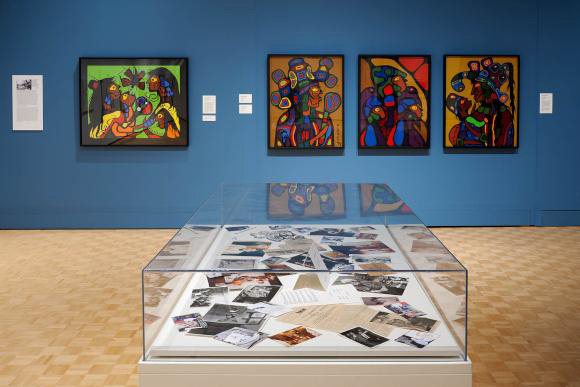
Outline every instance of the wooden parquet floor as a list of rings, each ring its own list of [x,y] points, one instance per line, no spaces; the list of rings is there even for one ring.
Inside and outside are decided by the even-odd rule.
[[[0,231],[0,386],[137,386],[137,363],[141,355],[140,270],[173,234],[174,230],[110,230],[44,231]],[[517,227],[513,228],[439,228],[432,230],[469,269],[469,354],[473,361],[474,386],[580,386],[580,227],[556,228]]]

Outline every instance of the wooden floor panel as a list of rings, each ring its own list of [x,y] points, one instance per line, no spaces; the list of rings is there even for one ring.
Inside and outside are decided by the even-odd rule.
[[[0,386],[137,386],[137,362],[141,355],[140,270],[173,234],[174,230],[102,230],[44,231],[0,231]],[[580,227],[551,228],[515,227],[511,228],[436,228],[434,232],[469,270],[469,354],[473,361],[474,386],[580,387]]]

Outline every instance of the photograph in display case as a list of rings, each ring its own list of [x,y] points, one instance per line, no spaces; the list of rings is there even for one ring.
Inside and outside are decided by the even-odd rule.
[[[268,149],[318,149],[325,148],[336,149],[344,148],[344,118],[343,105],[344,101],[343,82],[343,65],[344,59],[342,55],[268,55]]]
[[[383,56],[359,55],[359,78],[358,145],[360,149],[430,148],[430,93],[431,87],[430,73],[431,55],[397,55]]]
[[[187,58],[80,58],[80,73],[81,145],[94,146],[188,146],[188,109]]]
[[[444,89],[444,148],[509,148],[513,149],[519,147],[519,55],[446,55],[444,61],[445,70]]]

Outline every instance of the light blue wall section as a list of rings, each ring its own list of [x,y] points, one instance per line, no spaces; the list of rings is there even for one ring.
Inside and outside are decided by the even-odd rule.
[[[563,147],[554,147],[544,136],[558,127],[561,136],[578,128],[570,116],[577,106],[577,78],[566,79],[575,70],[571,60],[578,59],[578,23],[559,24],[560,17],[575,20],[580,13],[576,5],[566,16],[568,1],[552,1],[549,6],[523,0],[475,2],[439,1],[295,1],[284,6],[272,1],[191,1],[187,0],[126,2],[113,1],[85,2],[69,0],[56,2],[34,1],[4,2],[0,16],[1,78],[6,86],[0,89],[0,161],[3,167],[0,188],[0,228],[73,227],[173,227],[179,225],[222,182],[299,180],[303,181],[388,182],[430,225],[522,225],[542,222],[543,209],[572,213],[572,224],[580,209],[578,172],[565,166],[579,166],[578,153],[563,139]],[[79,56],[182,56],[189,57],[190,147],[186,149],[121,149],[79,148],[78,63]],[[345,151],[321,155],[268,152],[266,141],[266,58],[268,53],[341,53],[345,55]],[[512,153],[445,153],[442,148],[443,53],[521,54],[520,149]],[[432,148],[427,152],[359,153],[356,147],[357,54],[432,54]],[[10,74],[44,74],[45,78],[45,131],[41,133],[11,133]],[[555,114],[545,119],[537,114],[539,88],[557,91]],[[201,123],[201,95],[217,94],[218,116],[217,123]],[[237,93],[254,93],[254,115],[238,116]],[[567,35],[563,42],[550,25],[555,24]],[[559,66],[570,58],[568,70],[562,73]]]

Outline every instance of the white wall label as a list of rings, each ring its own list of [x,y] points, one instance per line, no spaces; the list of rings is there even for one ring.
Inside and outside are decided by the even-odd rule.
[[[207,114],[216,114],[217,107],[216,106],[217,104],[216,99],[216,95],[203,95],[202,98],[202,112],[204,115]]]
[[[202,115],[202,121],[209,122],[215,122],[216,120],[216,115]]]
[[[13,131],[43,131],[43,75],[12,75],[12,109]]]
[[[540,114],[552,114],[553,112],[553,93],[540,93]]]
[[[239,107],[239,114],[252,114],[252,104],[240,104]]]
[[[251,104],[252,102],[252,94],[239,94],[239,104]]]

